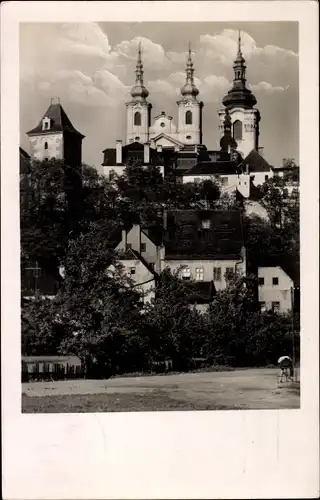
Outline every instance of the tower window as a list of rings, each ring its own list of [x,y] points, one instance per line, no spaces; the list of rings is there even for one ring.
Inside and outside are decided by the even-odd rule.
[[[42,130],[46,130],[50,129],[51,122],[50,118],[46,117],[42,120]]]
[[[187,134],[186,139],[190,140],[192,138],[189,134],[188,136]]]
[[[192,112],[189,110],[188,110],[185,115],[185,121],[186,125],[191,125],[192,123]]]
[[[134,115],[134,125],[137,126],[141,126],[141,116],[140,112],[136,112]]]
[[[240,120],[236,120],[233,125],[233,136],[235,140],[242,140],[242,123]]]
[[[48,148],[48,144],[46,141],[44,144],[44,149],[47,150]]]

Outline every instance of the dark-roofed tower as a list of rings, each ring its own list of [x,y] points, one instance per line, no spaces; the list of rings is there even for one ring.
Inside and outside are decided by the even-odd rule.
[[[135,73],[136,75],[135,83],[130,92],[132,99],[131,101],[126,103],[127,111],[127,132],[126,143],[128,144],[134,142],[147,143],[149,139],[149,128],[151,124],[151,113],[152,105],[147,100],[149,93],[147,89],[144,85],[143,75],[144,73],[141,52],[141,42],[139,42],[137,60]]]
[[[258,149],[259,130],[260,112],[253,108],[257,102],[255,97],[252,93],[246,86],[246,69],[245,60],[242,53],[241,46],[241,35],[239,30],[238,41],[238,52],[233,66],[234,74],[233,85],[231,89],[223,99],[222,102],[226,109],[221,110],[218,112],[221,124],[220,127],[221,135],[224,135],[224,122],[226,110],[228,110],[231,118],[232,129],[232,136],[238,145],[238,151],[245,157],[254,149]]]
[[[63,160],[72,167],[80,166],[82,161],[82,141],[85,136],[75,129],[60,103],[59,98],[52,98],[51,103],[49,107],[39,123],[35,128],[27,132],[30,140],[31,152],[31,159],[42,160],[54,158]]]
[[[182,99],[177,102],[178,106],[178,138],[183,144],[190,145],[198,145],[202,144],[202,113],[203,103],[197,99],[199,92],[194,80],[194,68],[193,64],[190,44],[189,43],[186,71],[186,76],[184,85],[181,88]]]

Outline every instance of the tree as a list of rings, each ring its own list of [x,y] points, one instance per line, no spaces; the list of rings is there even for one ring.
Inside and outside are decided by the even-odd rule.
[[[82,235],[76,240],[70,242],[66,260],[66,276],[62,287],[54,300],[57,318],[65,333],[60,346],[60,352],[78,355],[90,372],[94,369],[96,376],[106,375],[123,371],[135,362],[142,362],[136,340],[138,335],[140,325],[142,301],[140,295],[134,287],[130,279],[124,274],[121,266],[117,261],[117,256],[112,247],[112,234],[118,229],[110,222],[106,223],[102,233],[101,225],[93,224],[90,231],[86,235]],[[135,361],[133,354],[134,350],[137,357]]]
[[[191,308],[189,300],[191,293],[190,287],[185,284],[179,277],[178,272],[172,273],[167,268],[161,273],[159,285],[156,291],[156,299],[146,307],[145,321],[149,332],[150,346],[150,352],[152,357],[157,360],[171,359],[174,370],[186,370],[190,366],[192,359],[199,351],[202,344],[201,339],[203,332],[204,325],[200,314],[196,310]]]

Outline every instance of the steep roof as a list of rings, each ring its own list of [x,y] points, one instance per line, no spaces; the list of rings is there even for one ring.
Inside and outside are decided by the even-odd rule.
[[[215,162],[206,161],[200,162],[193,166],[191,169],[184,173],[184,176],[205,175],[229,175],[237,173],[237,166],[235,162],[231,161],[219,161]]]
[[[120,260],[139,260],[148,270],[155,278],[159,278],[157,274],[149,263],[144,259],[140,253],[135,250],[131,248],[130,248],[120,253],[119,261]]]
[[[240,212],[235,210],[223,211],[201,210],[179,210],[166,213],[167,217],[165,236],[164,242],[165,246],[165,260],[178,259],[205,259],[209,260],[216,259],[241,259],[241,249],[243,245],[242,217]],[[202,225],[202,221],[209,221],[210,225],[210,229],[204,229]]]
[[[56,104],[51,104],[37,126],[33,129],[26,133],[30,136],[35,135],[45,134],[53,132],[62,132],[73,133],[83,138],[86,137],[75,129],[63,108],[60,103],[54,103]],[[47,117],[51,119],[51,126],[49,130],[42,130],[42,120]]]
[[[248,164],[250,173],[253,172],[270,172],[271,168],[270,164],[261,156],[257,150],[253,149],[245,158],[242,163],[244,166]]]
[[[286,274],[291,278],[296,286],[300,286],[300,258],[298,254],[291,254],[290,253],[283,255],[279,255],[275,254],[261,257],[261,258],[258,257],[257,261],[258,267],[281,267]]]

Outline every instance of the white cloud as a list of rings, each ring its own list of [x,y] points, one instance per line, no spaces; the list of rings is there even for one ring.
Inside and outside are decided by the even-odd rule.
[[[267,82],[263,81],[262,81],[257,84],[253,85],[249,85],[249,88],[254,91],[258,91],[273,92],[281,92],[285,90],[285,88],[281,86],[274,86]]]

